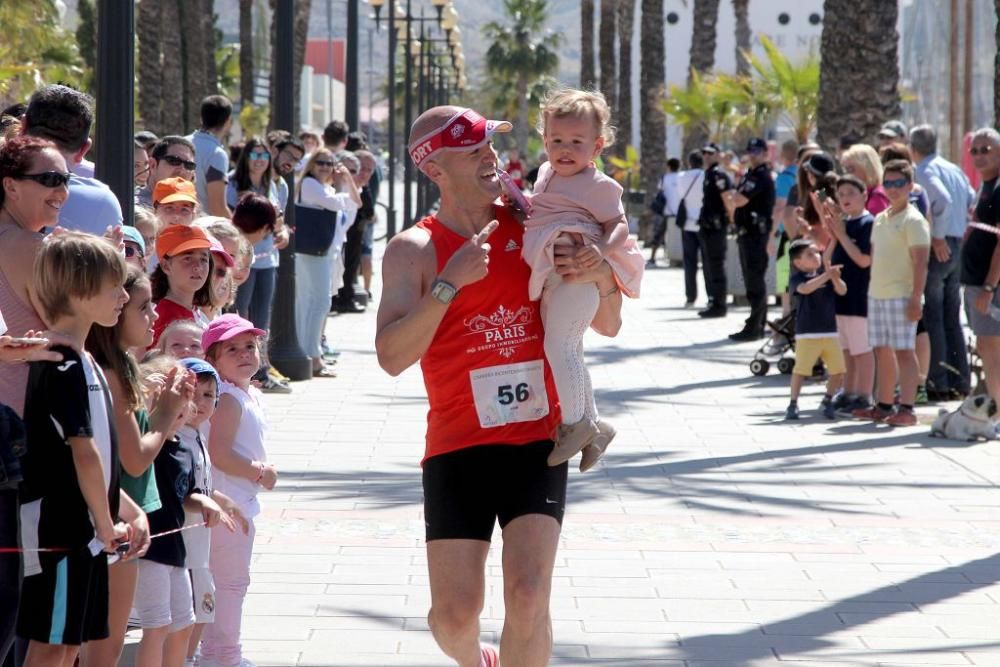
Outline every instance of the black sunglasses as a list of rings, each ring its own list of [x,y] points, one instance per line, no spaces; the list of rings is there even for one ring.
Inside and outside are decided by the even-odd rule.
[[[71,174],[54,171],[48,171],[36,174],[22,174],[13,178],[20,180],[31,180],[47,188],[54,188],[66,186],[70,180]]]
[[[969,154],[973,156],[980,155],[980,154],[985,155],[989,154],[992,150],[992,146],[986,145],[979,148],[973,147],[969,148]]]
[[[312,163],[316,166],[325,167],[330,166],[334,166],[336,162],[330,161],[321,160],[317,160]]]
[[[132,246],[126,245],[124,249],[124,253],[126,258],[130,258],[136,256],[140,258],[144,258],[144,255],[140,249],[136,247]]]
[[[175,167],[182,166],[189,171],[194,171],[196,167],[196,163],[193,161],[189,161],[179,157],[171,155],[165,155],[162,159],[168,163],[171,166]]]

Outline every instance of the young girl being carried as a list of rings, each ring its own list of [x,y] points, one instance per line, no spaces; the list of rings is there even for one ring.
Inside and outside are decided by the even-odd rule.
[[[630,233],[621,200],[622,186],[595,168],[594,161],[614,139],[609,107],[600,93],[566,89],[553,92],[542,105],[540,127],[549,161],[540,166],[524,237],[523,257],[532,269],[528,295],[534,300],[541,298],[541,311],[545,332],[545,352],[553,374],[561,406],[562,422],[548,464],[557,466],[582,451],[580,471],[589,470],[600,459],[616,432],[610,424],[599,419],[583,354],[582,339],[602,299],[612,294],[599,294],[593,282],[577,283],[564,279],[555,271],[554,250],[555,245],[583,245],[576,256],[585,269],[596,269],[605,259],[613,269],[618,287],[627,297],[638,297],[645,261]]]
[[[194,379],[176,368],[164,377],[151,409],[147,411],[138,368],[131,349],[144,350],[151,342],[156,313],[153,306],[149,279],[141,269],[130,267],[127,272],[124,287],[130,297],[116,325],[108,328],[95,323],[88,336],[86,346],[104,372],[111,394],[121,470],[120,486],[146,514],[162,507],[152,465],[164,442],[177,428],[186,405],[194,395]],[[124,559],[109,567],[109,639],[87,643],[80,654],[83,667],[118,664],[138,576],[137,560]]]
[[[268,462],[264,444],[267,427],[260,391],[251,385],[251,379],[260,366],[259,339],[266,333],[238,315],[226,314],[213,321],[204,334],[202,344],[208,361],[216,368],[221,379],[219,404],[210,422],[209,455],[212,461],[213,487],[232,499],[250,524],[248,533],[214,530],[211,539],[210,566],[216,587],[215,622],[205,628],[201,649],[203,663],[237,665],[242,661],[240,637],[243,604],[250,581],[249,571],[255,533],[253,522],[260,510],[257,494],[260,488],[272,489],[277,481],[277,470]]]

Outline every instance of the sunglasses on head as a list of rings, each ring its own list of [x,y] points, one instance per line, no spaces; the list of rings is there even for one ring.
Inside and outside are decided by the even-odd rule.
[[[266,151],[253,151],[249,153],[249,159],[254,160],[270,160],[270,153]]]
[[[315,166],[324,167],[331,167],[335,165],[335,162],[331,161],[321,160],[316,160],[314,163]]]
[[[969,154],[973,156],[980,155],[986,155],[990,153],[992,149],[992,145],[986,145],[978,148],[976,147],[971,147],[969,150]]]
[[[196,167],[196,163],[173,155],[165,155],[162,159],[167,162],[171,166],[175,167],[182,166],[185,170],[194,171]]]
[[[48,171],[35,174],[24,174],[13,177],[18,180],[31,180],[47,188],[53,188],[66,186],[71,178],[71,173],[63,173],[55,171]]]
[[[883,179],[883,187],[887,189],[897,189],[906,187],[910,183],[909,179],[904,177],[896,179]]]

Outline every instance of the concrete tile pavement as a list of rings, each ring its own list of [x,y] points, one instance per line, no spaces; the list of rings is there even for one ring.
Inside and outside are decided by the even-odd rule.
[[[587,355],[600,408],[620,431],[604,463],[590,474],[570,473],[570,501],[555,575],[553,601],[556,647],[552,665],[1000,665],[1000,492],[1000,444],[955,443],[928,438],[925,427],[898,430],[847,421],[829,422],[815,415],[822,387],[809,384],[801,401],[804,420],[791,426],[780,421],[788,398],[786,376],[751,377],[747,365],[756,346],[732,344],[724,337],[742,324],[739,309],[723,321],[704,322],[683,307],[682,277],[678,270],[648,271],[642,300],[625,304],[625,326],[618,339],[587,338]],[[373,352],[374,312],[328,319],[328,336],[341,353],[337,378],[297,384],[291,396],[267,396],[272,428],[268,451],[281,472],[277,490],[263,497],[245,625],[246,656],[263,666],[447,665],[425,626],[429,598],[422,538],[420,460],[426,403],[417,368],[394,380],[378,369]],[[495,642],[503,619],[499,537],[491,550],[483,637]]]

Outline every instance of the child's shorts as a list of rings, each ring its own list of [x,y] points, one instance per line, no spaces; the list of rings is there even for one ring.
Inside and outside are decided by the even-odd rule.
[[[884,299],[868,298],[868,332],[869,342],[872,347],[887,347],[897,350],[911,350],[915,348],[916,328],[916,322],[909,321],[906,316],[906,309],[909,302],[908,298]]]
[[[192,590],[188,570],[180,567],[166,565],[140,558],[137,584],[134,600],[134,614],[142,628],[158,628],[169,626],[172,633],[194,624],[195,618],[192,601]]]
[[[44,643],[77,646],[85,642],[103,639],[109,637],[108,614],[108,554],[102,552],[93,557],[87,549],[67,555],[60,553],[40,553],[42,572],[24,578],[17,621],[17,636]]]
[[[847,350],[851,356],[861,355],[873,351],[869,343],[867,318],[859,316],[836,315],[836,320],[840,344],[842,349]]]
[[[816,338],[808,338],[796,337],[796,355],[793,373],[807,377],[811,376],[817,360],[822,359],[830,376],[844,373],[846,369],[842,350],[838,338],[832,335],[828,337]]]
[[[214,579],[209,568],[197,568],[189,570],[193,594],[195,622],[201,624],[213,623],[215,619],[215,590]]]

